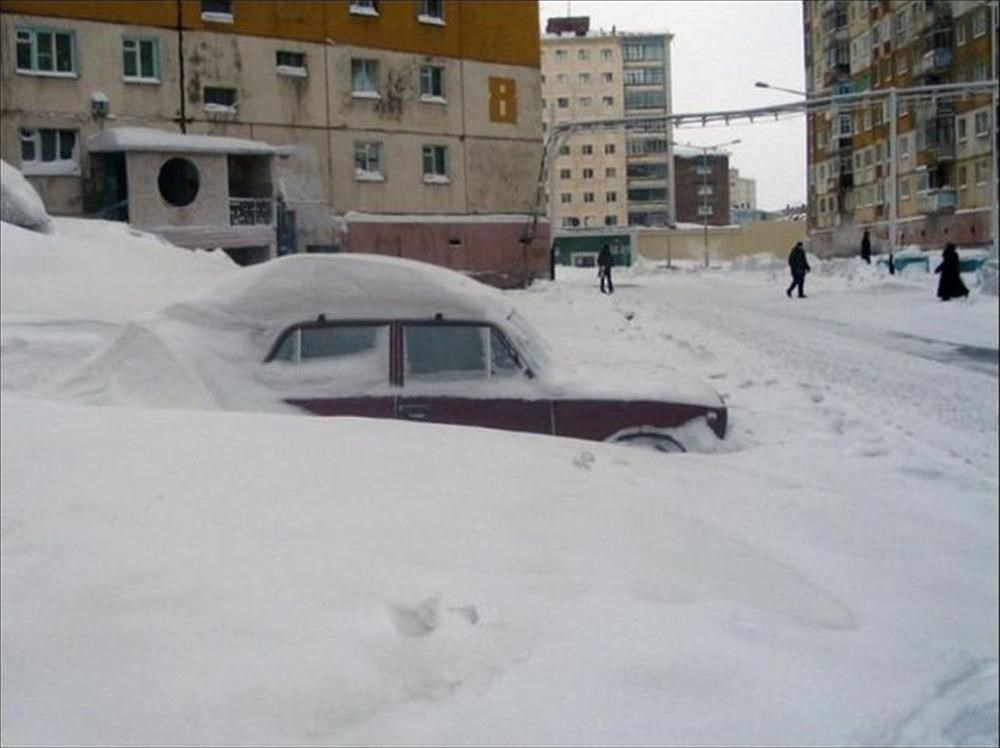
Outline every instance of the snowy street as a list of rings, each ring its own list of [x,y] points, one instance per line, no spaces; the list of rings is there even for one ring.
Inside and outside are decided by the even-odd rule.
[[[57,385],[114,338],[117,327],[241,270],[205,253],[187,253],[97,222],[86,242],[63,229],[46,238],[3,226],[2,559],[3,744],[497,744],[996,745],[998,730],[998,298],[970,275],[971,298],[940,303],[930,273],[890,276],[855,259],[813,260],[804,300],[786,298],[787,271],[781,251],[711,269],[617,268],[615,294],[601,295],[593,270],[558,268],[557,280],[506,293],[559,354],[603,381],[636,382],[683,372],[715,386],[730,407],[728,439],[682,454],[508,432],[351,418],[328,419],[211,408],[153,409],[103,393],[103,406],[75,400]],[[131,378],[153,392],[173,386],[156,361],[137,362]]]

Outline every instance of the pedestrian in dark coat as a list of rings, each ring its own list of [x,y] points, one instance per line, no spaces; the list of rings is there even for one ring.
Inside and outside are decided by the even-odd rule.
[[[871,264],[871,243],[869,231],[865,229],[861,243],[861,247],[860,251],[861,257],[866,263]]]
[[[612,278],[613,257],[610,248],[608,244],[604,244],[598,256],[598,261],[601,292],[610,294],[614,292],[614,288]]]
[[[954,243],[947,243],[942,253],[942,260],[934,272],[940,274],[937,293],[940,299],[946,301],[952,298],[961,297],[967,297],[969,293],[961,278],[959,258]]]
[[[792,297],[792,292],[797,286],[799,298],[805,298],[804,289],[804,284],[805,276],[811,269],[808,263],[802,241],[796,243],[789,254],[788,261],[792,277],[792,282],[786,291],[786,295]]]

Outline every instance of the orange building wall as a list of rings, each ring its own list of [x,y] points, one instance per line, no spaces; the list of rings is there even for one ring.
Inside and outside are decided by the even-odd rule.
[[[540,45],[537,2],[533,0],[500,0],[471,2],[445,1],[445,26],[426,24],[417,20],[419,4],[416,0],[392,0],[380,4],[380,17],[374,18],[350,14],[350,0],[290,2],[264,2],[260,0],[233,0],[234,24],[202,21],[200,0],[181,0],[182,24],[185,29],[320,42],[328,39],[340,44],[538,68],[540,63]],[[5,12],[168,28],[177,26],[177,0],[0,0],[0,10]]]

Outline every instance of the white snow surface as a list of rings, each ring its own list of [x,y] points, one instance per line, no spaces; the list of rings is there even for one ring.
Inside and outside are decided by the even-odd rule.
[[[271,155],[277,153],[277,149],[265,142],[232,137],[188,134],[138,127],[117,127],[104,130],[89,137],[87,143],[88,151],[95,152],[136,151],[189,153],[194,152],[254,155]],[[236,107],[212,104],[205,104],[205,111],[227,112],[236,111]]]
[[[911,271],[895,276],[856,260],[812,259],[805,300],[787,299],[783,250],[708,270],[647,264],[615,271],[616,293],[601,296],[591,270],[558,268],[557,280],[503,293],[550,340],[554,353],[638,381],[678,368],[715,384],[729,403],[731,429],[722,451],[669,456],[622,446],[468,428],[206,409],[166,409],[119,401],[109,408],[53,397],[50,385],[129,327],[126,321],[223,282],[223,288],[248,287],[257,270],[230,267],[113,225],[55,220],[57,243],[42,247],[36,234],[3,225],[0,559],[0,739],[4,745],[327,745],[502,744],[643,745],[996,745],[998,740],[998,302],[967,275],[971,298],[943,303],[934,298],[935,275]],[[155,374],[156,359],[136,368],[136,377]]]
[[[44,233],[51,230],[51,220],[41,199],[37,192],[19,170],[0,159],[0,218],[3,222]]]

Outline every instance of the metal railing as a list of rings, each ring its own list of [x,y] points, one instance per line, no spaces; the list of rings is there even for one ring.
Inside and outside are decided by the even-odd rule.
[[[229,197],[230,226],[246,226],[271,225],[273,221],[273,201],[269,198],[244,198]]]

